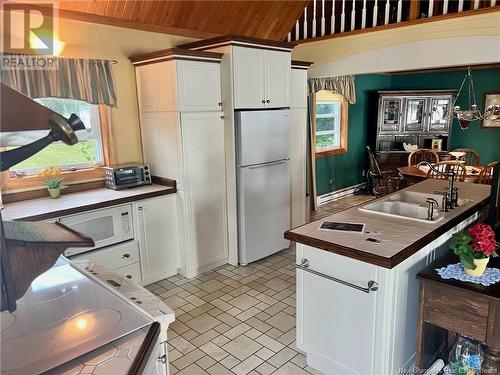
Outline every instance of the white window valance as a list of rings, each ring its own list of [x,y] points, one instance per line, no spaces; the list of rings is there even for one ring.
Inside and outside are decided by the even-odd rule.
[[[346,76],[337,76],[316,78],[312,78],[308,79],[309,95],[313,95],[318,92],[324,90],[329,91],[343,95],[350,104],[356,104],[355,76],[351,75]]]

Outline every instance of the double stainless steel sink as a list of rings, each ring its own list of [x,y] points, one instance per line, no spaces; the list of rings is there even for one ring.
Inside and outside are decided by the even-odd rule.
[[[406,191],[400,191],[380,200],[370,203],[359,208],[359,210],[387,216],[416,220],[431,224],[437,223],[444,219],[443,195],[438,194],[434,194]],[[437,204],[433,210],[432,219],[429,219],[429,200],[434,200]],[[458,204],[459,206],[465,202],[459,199]]]

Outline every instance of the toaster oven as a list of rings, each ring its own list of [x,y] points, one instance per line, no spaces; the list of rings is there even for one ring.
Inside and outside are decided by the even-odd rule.
[[[138,186],[151,184],[151,177],[149,165],[121,165],[119,166],[105,167],[105,183],[107,187],[116,190],[132,188]]]

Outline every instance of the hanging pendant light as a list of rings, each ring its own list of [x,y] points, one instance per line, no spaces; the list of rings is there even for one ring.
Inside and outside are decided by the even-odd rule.
[[[471,67],[468,67],[467,72],[461,84],[456,98],[454,102],[453,111],[450,115],[457,119],[462,130],[468,129],[470,123],[474,121],[485,119],[489,120],[494,114],[500,114],[500,105],[491,105],[486,108],[484,114],[479,111],[476,101],[474,83],[471,74]],[[468,99],[468,109],[463,110],[460,106],[456,104],[462,92],[462,90],[467,83]]]

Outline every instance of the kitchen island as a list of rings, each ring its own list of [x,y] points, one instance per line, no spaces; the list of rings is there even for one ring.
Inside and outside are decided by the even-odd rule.
[[[309,365],[327,374],[359,374],[363,375],[400,374],[413,369],[415,361],[419,284],[415,275],[437,257],[448,251],[450,237],[477,220],[486,206],[490,192],[490,186],[464,183],[457,183],[461,205],[448,212],[442,212],[441,203],[434,220],[430,221],[420,218],[408,218],[368,210],[375,203],[395,202],[402,197],[430,197],[437,198],[435,192],[444,192],[449,184],[441,180],[427,180],[403,190],[361,206],[355,207],[285,232],[285,238],[297,242],[296,262],[297,266],[297,347],[306,353]],[[324,222],[363,224],[362,232],[327,230],[320,228]],[[421,207],[426,213],[428,207]]]

